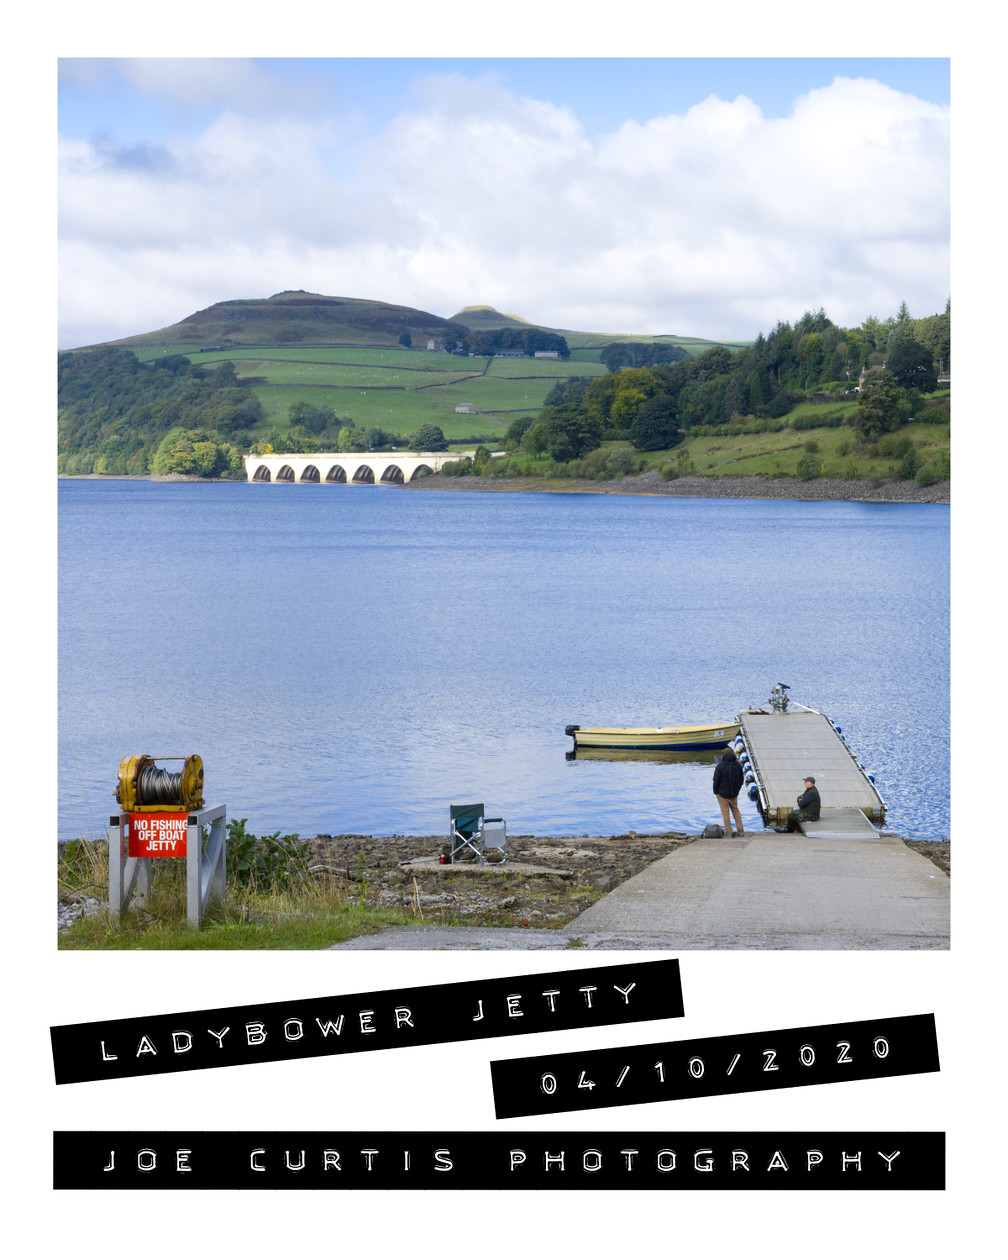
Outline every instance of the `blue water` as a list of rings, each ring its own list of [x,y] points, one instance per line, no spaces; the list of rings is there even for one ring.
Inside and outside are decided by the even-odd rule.
[[[63,480],[59,485],[59,838],[103,835],[115,803],[118,764],[127,754],[203,757],[207,805],[222,803],[256,833],[418,835],[444,832],[450,802],[480,800],[515,833],[569,835],[697,829],[718,817],[711,793],[712,757],[659,761],[568,760],[565,725],[650,725],[723,718],[766,701],[775,682],[789,683],[793,700],[828,713],[877,780],[893,829],[914,839],[949,836],[949,508],[938,506],[522,494],[269,484],[173,484]],[[759,826],[755,806],[743,803],[747,826]]]

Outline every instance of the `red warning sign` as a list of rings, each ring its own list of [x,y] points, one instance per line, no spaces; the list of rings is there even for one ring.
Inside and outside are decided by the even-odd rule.
[[[129,813],[128,856],[133,857],[186,857],[187,825],[187,812],[158,814]]]

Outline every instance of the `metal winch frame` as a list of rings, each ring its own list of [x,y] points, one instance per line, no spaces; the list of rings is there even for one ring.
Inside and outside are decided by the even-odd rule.
[[[130,815],[166,814],[186,817],[186,852],[187,922],[200,929],[211,896],[223,904],[226,896],[226,805],[205,808],[203,794],[204,773],[202,759],[194,754],[187,757],[154,757],[144,753],[121,759],[115,797],[123,812],[109,818],[109,913],[117,921],[133,900],[139,906],[145,906],[152,889],[151,857],[129,855]],[[182,770],[176,774],[157,766],[156,761],[183,762]]]

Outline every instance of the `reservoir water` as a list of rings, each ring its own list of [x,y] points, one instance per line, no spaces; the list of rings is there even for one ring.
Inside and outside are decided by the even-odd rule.
[[[711,791],[713,755],[694,754],[657,760],[569,759],[565,725],[657,725],[725,718],[766,701],[775,682],[787,682],[793,699],[831,716],[870,772],[889,807],[888,827],[917,840],[949,837],[949,508],[944,506],[405,490],[390,487],[64,480],[59,485],[59,839],[103,835],[113,812],[119,760],[130,754],[203,757],[206,800],[260,833],[417,835],[445,833],[450,802],[483,801],[513,834],[568,835],[696,830],[720,818]],[[760,825],[754,805],[741,798],[746,827]]]

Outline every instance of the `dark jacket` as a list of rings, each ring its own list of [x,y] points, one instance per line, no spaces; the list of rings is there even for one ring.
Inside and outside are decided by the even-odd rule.
[[[797,799],[797,807],[805,814],[808,821],[818,820],[820,816],[821,799],[817,788],[813,785],[800,795]]]
[[[744,781],[744,774],[741,766],[733,754],[726,753],[714,768],[713,787],[714,794],[727,799],[733,799],[738,796]]]

